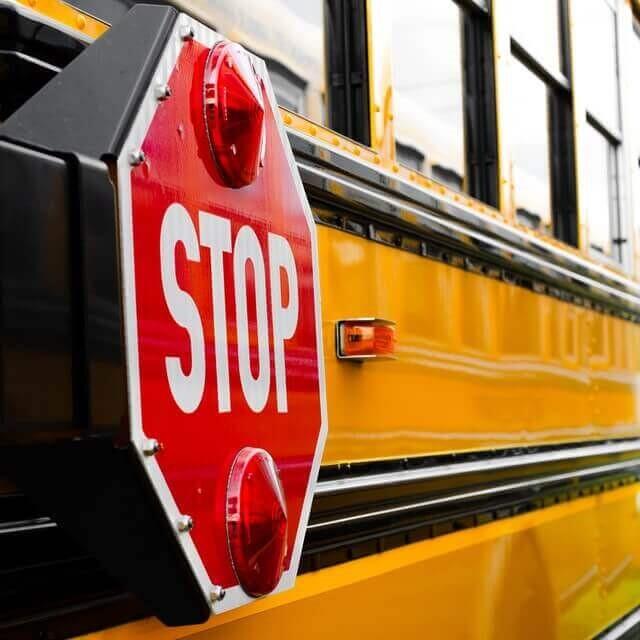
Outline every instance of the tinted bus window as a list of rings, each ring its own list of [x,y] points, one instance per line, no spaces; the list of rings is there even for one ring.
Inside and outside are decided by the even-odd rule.
[[[584,36],[588,46],[584,46],[584,55],[588,57],[582,63],[588,71],[589,81],[585,83],[587,91],[588,110],[607,127],[619,129],[619,108],[616,29],[616,15],[606,0],[581,0],[582,16],[585,31]]]
[[[616,233],[618,222],[617,166],[616,149],[606,138],[591,125],[586,125],[585,150],[584,154],[586,197],[585,206],[590,249],[613,258],[619,259],[619,250],[612,241]]]
[[[457,190],[465,190],[465,145],[462,55],[461,10],[450,0],[396,0],[391,11],[396,149],[399,161],[414,169],[421,171]]]
[[[554,72],[562,72],[561,57],[559,0],[538,0],[534,2],[530,0],[510,0],[508,4],[511,12],[511,31],[516,40],[537,60]]]
[[[516,215],[518,222],[552,236],[550,153],[549,125],[547,87],[540,79],[516,59],[512,57],[510,81],[510,124],[509,133],[512,145],[512,172]]]

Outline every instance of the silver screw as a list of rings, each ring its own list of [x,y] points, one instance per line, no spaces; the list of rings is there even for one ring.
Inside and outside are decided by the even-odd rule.
[[[192,40],[196,36],[192,27],[188,25],[183,25],[180,29],[180,38],[184,41]]]
[[[157,100],[161,101],[165,100],[171,96],[171,91],[170,87],[166,84],[157,84],[154,92]]]
[[[211,601],[215,603],[220,601],[224,599],[226,592],[224,588],[219,585],[213,585],[210,594]]]
[[[180,532],[187,532],[193,529],[194,524],[192,518],[187,515],[183,515],[179,517],[177,523],[177,527]]]
[[[145,153],[141,149],[137,149],[130,152],[129,157],[129,161],[132,166],[137,166],[141,164],[145,161],[146,157]]]
[[[162,447],[158,440],[154,439],[147,439],[143,444],[143,452],[145,456],[153,456],[157,454],[162,448]]]

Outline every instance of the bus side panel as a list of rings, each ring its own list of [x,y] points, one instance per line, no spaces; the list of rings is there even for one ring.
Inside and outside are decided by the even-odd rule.
[[[239,611],[214,617],[205,626],[169,629],[150,619],[87,636],[87,640],[188,638],[195,640],[275,639],[298,638],[323,640],[328,637],[377,638],[446,638],[471,640],[502,639],[582,639],[594,635],[640,603],[640,519],[637,506],[640,493],[636,485],[394,550],[299,577],[294,590],[255,603]]]
[[[640,326],[527,289],[323,226],[319,226],[323,319],[330,428],[323,463],[419,455],[488,448],[526,446],[639,435],[636,385],[638,378]],[[341,319],[368,316],[397,322],[397,360],[360,363],[337,361],[335,354],[335,323]]]

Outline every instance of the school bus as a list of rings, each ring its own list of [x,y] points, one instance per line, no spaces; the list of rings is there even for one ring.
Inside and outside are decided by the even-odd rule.
[[[41,496],[58,492],[58,475],[93,508],[83,486],[89,465],[67,469],[52,455],[61,434],[97,439],[128,420],[120,319],[115,234],[98,212],[112,194],[81,202],[70,195],[79,181],[85,190],[95,176],[57,142],[55,163],[33,142],[14,154],[18,139],[61,140],[53,125],[59,105],[41,97],[61,86],[77,117],[65,123],[64,136],[91,138],[101,113],[85,84],[63,84],[68,72],[126,24],[118,49],[133,60],[147,55],[156,41],[135,0],[0,0],[0,392],[0,638],[92,639],[402,637],[459,638],[631,638],[640,633],[640,84],[640,3],[636,0],[183,0],[152,3],[182,12],[264,60],[317,230],[328,432],[294,587],[193,625],[164,626],[135,591],[83,545],[83,535],[99,535],[106,547],[122,524],[116,520],[99,532],[77,531],[54,518]],[[344,341],[343,327],[381,335],[354,353]],[[111,92],[118,87],[106,54],[93,71]],[[116,180],[107,158],[87,164]]]

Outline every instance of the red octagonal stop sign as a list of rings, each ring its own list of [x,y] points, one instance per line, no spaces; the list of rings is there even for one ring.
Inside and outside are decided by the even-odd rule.
[[[294,583],[326,430],[315,226],[279,116],[264,64],[193,20],[180,16],[118,161],[118,184],[131,434],[176,535],[205,593],[213,595],[215,609],[230,609],[263,594],[289,587]],[[222,587],[226,597],[215,600]]]

